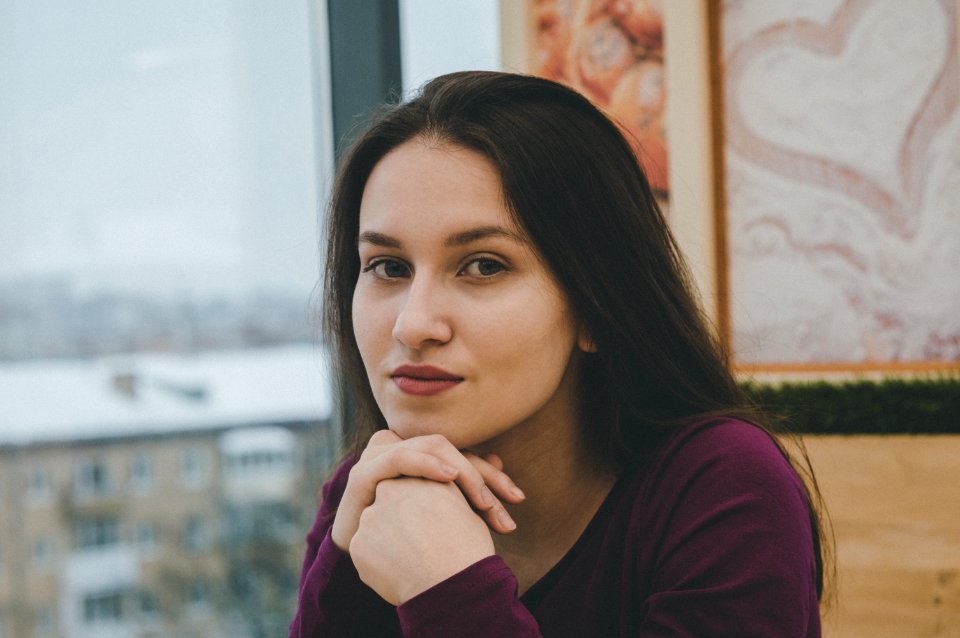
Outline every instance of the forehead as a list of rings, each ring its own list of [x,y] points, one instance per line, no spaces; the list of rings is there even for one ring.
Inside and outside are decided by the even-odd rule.
[[[360,209],[360,229],[386,232],[425,233],[456,232],[471,226],[499,225],[515,233],[520,234],[505,205],[499,174],[493,164],[481,153],[455,145],[436,143],[418,138],[398,146],[377,163],[365,184]]]

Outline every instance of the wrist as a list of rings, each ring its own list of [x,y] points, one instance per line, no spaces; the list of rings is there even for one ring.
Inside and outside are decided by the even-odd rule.
[[[492,546],[482,551],[461,554],[456,560],[442,561],[442,564],[436,564],[430,569],[426,569],[421,572],[421,578],[412,579],[408,582],[398,591],[397,602],[398,606],[436,587],[468,570],[481,561],[496,554]]]

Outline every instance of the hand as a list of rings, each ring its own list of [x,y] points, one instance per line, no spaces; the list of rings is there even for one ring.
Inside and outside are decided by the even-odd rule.
[[[402,477],[418,477],[441,483],[455,483],[472,506],[495,532],[506,534],[515,529],[515,525],[498,498],[514,504],[523,500],[523,494],[502,470],[502,462],[494,455],[479,456],[458,450],[442,435],[419,436],[404,440],[388,429],[375,432],[357,463],[351,470],[332,528],[332,540],[343,551],[348,552],[352,538],[358,527],[361,513],[374,502],[379,482]]]
[[[358,528],[350,543],[350,555],[362,580],[388,602],[399,605],[480,560],[495,553],[490,531],[481,517],[473,511],[461,491],[453,484],[413,478],[382,480],[377,486],[375,502],[363,511]]]

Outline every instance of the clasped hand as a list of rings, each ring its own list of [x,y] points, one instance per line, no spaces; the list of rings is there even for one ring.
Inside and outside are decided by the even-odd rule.
[[[352,469],[332,529],[332,540],[342,550],[349,553],[362,580],[388,602],[398,605],[483,558],[495,554],[490,529],[503,534],[513,531],[515,525],[500,501],[517,503],[523,500],[523,494],[503,471],[502,463],[496,455],[481,456],[458,450],[442,435],[421,436],[405,440],[388,430],[381,430],[373,435],[357,463]]]

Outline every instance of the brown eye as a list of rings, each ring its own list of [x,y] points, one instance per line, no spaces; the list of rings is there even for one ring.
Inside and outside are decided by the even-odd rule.
[[[468,263],[461,272],[467,276],[484,278],[496,275],[506,270],[506,266],[496,260],[489,258],[479,258]]]
[[[403,278],[409,276],[409,270],[407,266],[401,262],[393,259],[380,259],[372,262],[363,269],[363,272],[371,272],[377,277],[385,279]]]

